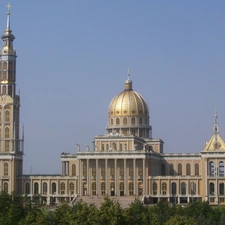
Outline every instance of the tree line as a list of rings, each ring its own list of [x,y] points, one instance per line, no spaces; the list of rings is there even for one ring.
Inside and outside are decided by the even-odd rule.
[[[221,206],[217,207],[213,207],[208,204],[208,202],[197,202],[189,203],[184,207],[180,205],[172,205],[167,202],[159,202],[153,206],[144,206],[140,200],[136,199],[126,208],[122,208],[118,201],[106,197],[100,207],[96,207],[93,203],[89,205],[81,200],[79,200],[72,206],[65,202],[59,206],[57,206],[52,210],[46,209],[40,203],[40,201],[33,202],[26,196],[20,196],[13,193],[11,194],[0,192],[0,225],[79,225],[147,225],[225,225],[225,207]]]

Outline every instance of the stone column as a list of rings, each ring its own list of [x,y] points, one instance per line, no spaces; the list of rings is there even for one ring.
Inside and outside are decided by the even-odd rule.
[[[126,164],[126,159],[124,159],[124,196],[126,196],[127,192],[127,177]]]
[[[133,175],[134,189],[134,196],[136,196],[136,159],[133,159]]]
[[[142,195],[146,195],[146,172],[145,159],[143,159],[143,191]]]
[[[87,180],[86,178],[87,184],[87,194],[91,195],[90,194],[90,177],[89,164],[89,159],[87,159]]]
[[[205,175],[205,201],[209,201],[208,196],[209,196],[208,189],[208,163],[206,158],[205,161],[205,172],[206,170]]]
[[[80,169],[81,163],[81,159],[78,159],[78,185],[77,194],[81,196],[81,173]]]
[[[106,195],[109,194],[108,189],[108,159],[105,159],[105,188],[106,186],[105,193]]]
[[[99,184],[99,180],[98,167],[99,169],[98,163],[98,159],[96,159],[96,194],[99,195],[100,195]]]
[[[62,168],[61,173],[63,177],[64,175],[64,171],[63,162],[61,162],[61,170]]]
[[[115,195],[117,195],[117,159],[114,160],[115,172],[114,176],[115,184]]]

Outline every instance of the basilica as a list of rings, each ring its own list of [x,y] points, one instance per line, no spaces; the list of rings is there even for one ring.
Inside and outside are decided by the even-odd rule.
[[[164,153],[163,140],[153,137],[148,105],[144,98],[133,89],[133,85],[129,72],[122,91],[113,98],[109,105],[106,134],[94,136],[93,147],[86,146],[86,149],[81,149],[77,143],[77,153],[73,154],[61,153],[61,160],[62,171],[60,175],[29,175],[23,174],[24,136],[20,132],[20,111],[20,97],[16,91],[16,52],[13,45],[14,37],[10,25],[10,10],[8,10],[6,28],[2,37],[2,47],[0,53],[0,176],[0,190],[10,193],[15,192],[19,194],[25,194],[32,199],[40,196],[48,205],[52,202],[75,201],[78,196],[115,196],[119,198],[132,196],[136,197],[142,196],[146,203],[153,204],[161,200],[179,204],[198,200],[203,201],[208,201],[213,205],[225,204],[225,176],[224,172],[225,154],[225,144],[220,134],[217,114],[215,111],[212,138],[205,144],[204,149],[199,149],[199,153],[186,153],[182,154],[174,153]]]

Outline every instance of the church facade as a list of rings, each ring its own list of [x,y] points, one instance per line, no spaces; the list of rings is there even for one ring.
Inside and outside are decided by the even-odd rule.
[[[212,204],[225,204],[225,176],[224,172],[225,154],[225,144],[219,132],[218,114],[215,112],[212,138],[205,145],[204,149],[198,153],[188,153],[184,154],[164,153],[163,140],[152,137],[148,104],[141,95],[133,90],[132,83],[129,76],[125,82],[124,90],[113,98],[109,106],[106,134],[94,137],[93,148],[87,146],[83,151],[77,143],[77,154],[61,153],[62,172],[58,175],[29,175],[23,174],[24,136],[20,134],[20,96],[16,94],[16,52],[13,46],[14,36],[10,28],[10,10],[7,14],[7,26],[2,38],[3,45],[0,54],[0,171],[0,190],[10,193],[13,191],[19,194],[25,194],[33,198],[40,197],[48,203],[74,200],[78,196],[140,196],[144,196],[147,203],[153,204],[160,200],[176,203],[186,203],[197,200],[208,201]]]

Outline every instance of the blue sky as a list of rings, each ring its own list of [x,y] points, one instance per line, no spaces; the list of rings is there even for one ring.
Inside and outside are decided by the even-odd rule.
[[[107,112],[109,103],[114,96],[123,90],[128,66],[130,70],[134,90],[140,93],[146,100],[150,109],[150,122],[153,128],[153,137],[162,139],[165,143],[164,152],[171,153],[199,152],[203,149],[204,141],[209,139],[212,134],[214,107],[218,108],[221,135],[225,138],[225,95],[224,91],[225,71],[225,0],[191,0],[187,1],[173,0],[144,0],[140,1],[126,0],[116,0],[112,1],[100,0],[85,0],[49,1],[11,0],[11,27],[16,38],[14,44],[18,56],[17,61],[17,88],[21,94],[21,122],[25,127],[25,142],[24,173],[30,173],[32,168],[32,173],[60,173],[60,152],[76,153],[75,143],[80,143],[83,149],[85,144],[91,145],[95,135],[104,134],[107,121]],[[2,0],[0,9],[2,34],[6,26],[6,6],[9,1]]]

